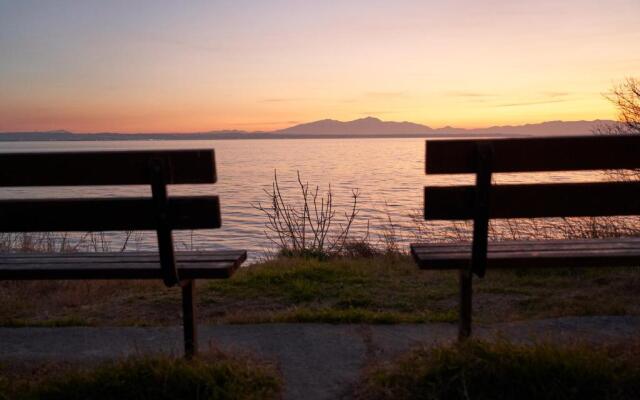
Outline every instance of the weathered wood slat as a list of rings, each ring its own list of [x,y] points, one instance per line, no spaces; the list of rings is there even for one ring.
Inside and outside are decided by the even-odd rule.
[[[580,239],[560,240],[515,240],[495,241],[489,242],[488,247],[495,251],[520,251],[524,250],[537,251],[553,251],[565,249],[633,249],[640,248],[640,238],[631,238]],[[470,251],[471,247],[471,242],[454,242],[452,243],[438,243],[416,244],[413,245],[419,250],[423,249],[432,253],[461,252]]]
[[[0,186],[51,186],[151,184],[150,166],[152,162],[158,162],[163,168],[163,174],[167,184],[182,184],[215,183],[216,177],[214,152],[211,148],[200,150],[162,150],[140,151],[123,151],[32,153],[27,154],[21,153],[0,154]]]
[[[162,279],[162,271],[159,264],[144,263],[118,264],[68,264],[70,265],[38,263],[39,264],[21,264],[17,266],[5,265],[0,270],[0,280],[46,280],[53,279],[76,280],[109,279]],[[203,268],[202,263],[194,264],[177,262],[178,276],[182,279],[221,279],[230,277],[235,267],[235,263],[213,261]]]
[[[507,258],[489,254],[487,261],[487,269],[531,268],[584,267],[614,267],[627,266],[631,267],[640,265],[640,254],[604,254],[602,253],[590,255],[585,254],[579,255],[575,255],[566,253],[553,255],[549,254],[544,257],[537,257],[529,253],[521,253]],[[464,257],[455,259],[451,258],[443,259],[434,258],[415,260],[421,269],[447,270],[464,269],[469,267],[470,259]]]
[[[603,254],[640,255],[640,249],[558,249],[530,250],[525,248],[520,250],[512,249],[505,251],[498,249],[491,249],[494,258],[501,258],[518,257],[521,255],[529,255],[532,257],[551,257],[559,255],[575,256],[590,257],[594,255]],[[441,252],[416,251],[415,253],[422,258],[435,259],[464,259],[469,258],[469,251]]]
[[[142,260],[147,261],[159,261],[159,256],[157,252],[149,251],[140,251],[132,252],[127,251],[123,252],[81,252],[61,253],[57,252],[53,253],[0,253],[0,263],[7,261],[22,260],[55,259],[61,262],[92,262],[96,261],[101,262],[121,262],[138,261]],[[237,250],[219,250],[215,251],[180,251],[176,252],[177,257],[184,261],[213,260],[232,260],[237,258],[239,254],[245,253],[245,251]]]
[[[6,257],[0,254],[0,280],[33,280],[56,279],[161,279],[162,275],[158,256],[151,260],[148,254],[142,253],[135,261],[136,255],[126,256],[126,261],[122,262],[121,253],[106,253],[97,259],[86,261],[87,257],[79,256],[77,262],[71,261],[74,255],[67,255],[33,258],[26,257],[22,260],[12,257]],[[222,254],[218,257],[211,257],[208,261],[201,258],[200,254],[180,252],[177,256],[177,266],[180,279],[221,279],[230,277],[233,273],[246,258],[246,251],[235,251]],[[197,260],[192,259],[197,255]]]
[[[568,266],[577,267],[600,266],[635,266],[640,265],[640,240],[636,240],[635,246],[629,241],[622,242],[619,247],[609,242],[609,247],[598,246],[593,239],[592,247],[583,241],[572,244],[566,243],[560,246],[557,242],[545,247],[544,241],[534,241],[527,243],[520,241],[517,245],[509,246],[500,246],[500,242],[490,242],[488,248],[488,255],[487,268],[554,267]],[[412,255],[420,267],[424,269],[455,269],[466,268],[470,265],[471,255],[471,247],[468,243],[463,246],[433,246],[429,244],[411,244]]]
[[[161,262],[158,256],[122,257],[115,254],[113,257],[104,257],[96,258],[88,257],[58,256],[35,258],[0,257],[0,266],[7,264],[17,265],[20,264],[35,264],[39,262],[46,262],[50,264],[56,263],[59,264],[89,264],[93,262],[106,264],[110,263],[117,264],[138,263],[142,262],[157,263]],[[222,262],[235,260],[238,256],[234,255],[216,256],[218,255],[208,256],[195,255],[193,256],[186,256],[180,257],[180,261],[184,262],[193,263],[216,261]]]
[[[490,218],[527,218],[550,217],[623,216],[640,214],[640,182],[598,182],[600,183],[535,184],[493,185],[490,194]],[[475,186],[455,186],[453,187],[425,187],[425,205],[424,214],[426,220],[464,220],[473,219],[475,192]]]
[[[555,137],[531,138],[445,140],[429,140],[426,146],[426,174],[474,173],[476,168],[476,147],[479,142],[489,144],[494,148],[493,172],[517,172],[614,169],[631,169],[640,167],[640,136],[586,136],[582,137]]]
[[[102,198],[94,199],[0,200],[0,232],[74,231],[156,230],[158,222],[153,201],[149,198]],[[189,197],[173,197],[168,200],[168,220],[172,229],[212,229],[221,227],[221,221],[219,200],[217,196],[193,196]]]

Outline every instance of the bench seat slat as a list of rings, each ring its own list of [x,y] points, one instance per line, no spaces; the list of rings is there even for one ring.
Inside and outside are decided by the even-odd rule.
[[[576,267],[599,266],[640,266],[640,238],[626,238],[616,240],[609,239],[605,240],[597,239],[558,241],[520,241],[490,242],[488,246],[488,268],[551,267],[571,266]],[[443,243],[411,244],[411,252],[414,259],[422,269],[455,269],[466,268],[470,265],[471,253],[471,242],[447,244]]]
[[[163,275],[160,267],[158,254],[150,252],[140,252],[124,255],[120,253],[103,253],[98,257],[86,257],[86,254],[67,254],[63,253],[44,255],[37,257],[27,254],[21,257],[16,254],[0,254],[0,280],[33,280],[56,279],[161,279]],[[179,252],[176,257],[178,274],[181,279],[222,279],[230,277],[246,258],[246,251],[225,251],[218,253],[209,251],[206,256],[199,252]]]
[[[159,262],[159,255],[155,252],[103,252],[101,253],[9,253],[0,255],[0,266],[4,263],[33,263],[45,260],[50,263],[74,263],[97,262],[110,263],[143,262]],[[235,250],[223,251],[216,252],[214,251],[202,252],[198,251],[176,252],[177,259],[184,262],[188,261],[193,262],[214,260],[221,261],[235,260],[241,252]]]
[[[600,239],[596,240],[592,239],[556,240],[514,240],[496,241],[490,242],[490,249],[504,251],[522,251],[523,249],[541,251],[555,251],[561,249],[634,249],[640,247],[640,242],[639,238],[617,238],[615,239]],[[426,245],[419,244],[415,245],[419,251],[424,247],[430,252],[451,252],[470,251],[472,246],[471,242],[456,242],[450,243],[430,243]]]

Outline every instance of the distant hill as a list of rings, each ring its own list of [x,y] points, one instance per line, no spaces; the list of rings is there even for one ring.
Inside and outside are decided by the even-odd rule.
[[[597,127],[616,125],[617,122],[609,120],[595,120],[593,121],[551,121],[534,124],[529,124],[514,126],[497,126],[480,129],[475,129],[468,131],[477,134],[500,134],[515,133],[523,135],[542,136],[567,135],[580,135],[592,133]]]
[[[377,118],[371,117],[364,118],[346,122],[337,120],[327,119],[298,125],[288,128],[272,132],[272,133],[283,134],[314,135],[329,135],[334,134],[359,136],[366,135],[426,135],[433,132],[433,129],[427,126],[410,122],[403,122],[383,121]]]
[[[279,134],[314,135],[380,136],[425,135],[442,135],[453,134],[458,135],[462,134],[469,135],[503,135],[507,134],[522,135],[573,135],[590,134],[597,126],[616,124],[615,121],[605,120],[583,121],[552,121],[533,124],[510,126],[495,126],[487,128],[471,129],[448,127],[435,129],[428,126],[409,122],[399,122],[385,121],[372,117],[369,117],[346,122],[328,119],[302,124],[272,132]]]
[[[63,130],[36,132],[8,132],[0,133],[0,141],[64,141],[87,140],[186,140],[209,139],[275,139],[298,138],[339,138],[362,137],[452,137],[475,136],[532,136],[589,135],[598,127],[617,124],[617,122],[609,120],[579,121],[551,121],[533,124],[509,126],[495,126],[487,128],[469,129],[448,127],[434,129],[428,126],[410,122],[383,121],[372,116],[351,121],[342,121],[327,119],[302,124],[279,130],[268,132],[251,132],[234,130],[186,133],[74,133]]]

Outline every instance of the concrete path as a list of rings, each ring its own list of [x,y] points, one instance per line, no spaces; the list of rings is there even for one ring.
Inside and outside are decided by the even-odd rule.
[[[357,380],[361,369],[371,361],[391,358],[419,343],[438,344],[456,339],[456,327],[452,324],[386,325],[275,324],[202,326],[199,333],[201,347],[205,348],[212,344],[224,350],[240,350],[277,363],[285,380],[285,399],[331,399],[348,398],[351,387]],[[149,328],[127,328],[80,327],[76,328],[0,328],[0,360],[90,360],[120,357],[132,354],[165,351],[181,354],[182,332],[179,327]],[[561,341],[581,340],[614,342],[634,337],[640,332],[640,317],[580,317],[531,321],[476,327],[475,336],[486,338],[498,335],[517,341],[546,338]]]

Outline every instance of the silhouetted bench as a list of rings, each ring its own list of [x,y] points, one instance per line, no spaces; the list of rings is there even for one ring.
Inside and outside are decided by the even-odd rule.
[[[193,300],[195,279],[228,279],[246,258],[246,251],[174,251],[172,230],[212,229],[221,227],[219,200],[217,196],[167,196],[167,184],[210,184],[216,182],[214,150],[171,150],[167,151],[140,151],[0,154],[0,187],[127,185],[150,185],[152,197],[35,199],[18,199],[0,200],[0,232],[39,232],[60,231],[64,232],[156,230],[159,252],[77,253],[0,253],[0,280],[19,280],[162,279],[167,287],[181,285],[182,293],[185,355],[189,357],[197,352],[197,338]]]
[[[590,136],[582,137],[426,141],[426,174],[475,174],[475,186],[425,187],[424,215],[426,220],[473,220],[473,242],[411,244],[411,252],[420,269],[460,269],[460,314],[459,337],[463,339],[471,334],[472,292],[472,274],[483,277],[487,268],[630,266],[640,265],[640,238],[620,238],[569,240],[488,241],[488,223],[491,218],[589,217],[596,216],[627,216],[640,214],[640,182],[546,183],[492,185],[492,172],[507,173],[617,169],[634,169],[640,167],[640,136]]]

